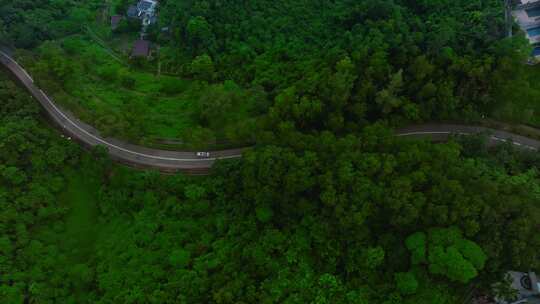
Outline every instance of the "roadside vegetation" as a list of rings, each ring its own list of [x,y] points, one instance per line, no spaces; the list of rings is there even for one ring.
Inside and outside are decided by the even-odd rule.
[[[159,23],[148,34],[161,48],[153,60],[129,60],[122,50],[134,36],[129,24],[122,25],[120,33],[109,33],[103,24],[112,10],[124,11],[130,1],[50,1],[0,1],[0,39],[17,47],[16,56],[58,102],[105,133],[149,145],[160,145],[160,139],[175,139],[178,146],[203,147],[212,142],[255,143],[242,159],[218,162],[210,176],[161,175],[152,171],[135,171],[112,163],[103,149],[85,151],[44,124],[37,103],[1,73],[0,85],[0,303],[308,303],[459,304],[481,295],[496,295],[504,291],[504,274],[509,270],[540,270],[540,155],[507,145],[488,148],[481,137],[454,138],[446,144],[394,138],[392,127],[433,120],[481,121],[484,116],[538,126],[537,68],[522,65],[530,50],[523,36],[504,40],[501,1],[427,0],[249,1],[161,1]],[[105,45],[81,27],[85,23]]]
[[[510,68],[505,75],[504,79],[501,79],[501,88],[497,97],[501,106],[495,109],[492,116],[496,119],[509,122],[516,124],[525,124],[533,127],[540,128],[540,66],[532,66],[520,65]]]
[[[248,106],[257,103],[257,92],[244,90],[231,81],[215,84],[173,76],[163,75],[157,76],[142,69],[138,70],[119,62],[101,47],[82,36],[70,36],[59,42],[46,42],[37,49],[38,57],[29,52],[20,52],[18,57],[38,81],[38,85],[45,88],[59,103],[85,121],[92,124],[105,135],[126,138],[135,143],[156,145],[163,141],[175,141],[185,144],[178,146],[182,148],[196,146],[214,146],[220,142],[229,144],[234,140],[242,143],[242,128],[251,116],[258,116]]]
[[[42,124],[37,104],[5,77],[0,80],[0,205],[0,270],[0,299],[2,303],[240,303],[409,303],[413,304],[460,303],[476,294],[492,294],[491,283],[503,281],[507,269],[539,269],[540,182],[538,154],[524,154],[510,146],[501,146],[493,150],[485,147],[480,139],[469,138],[444,144],[400,140],[391,136],[390,130],[378,125],[367,127],[357,136],[338,138],[327,132],[316,138],[295,132],[295,143],[276,142],[253,150],[241,160],[217,164],[212,176],[201,178],[161,175],[155,172],[137,172],[111,163],[100,150],[87,152]]]
[[[41,30],[37,28],[31,37],[15,35],[21,26],[28,26],[21,14],[39,5],[4,4],[5,39],[18,47],[32,47],[33,51],[19,56],[58,101],[103,132],[148,145],[170,142],[185,143],[178,146],[217,147],[216,143],[240,144],[253,142],[255,132],[272,128],[279,121],[287,121],[307,131],[328,129],[341,134],[357,132],[370,123],[383,119],[393,126],[430,120],[477,121],[490,117],[510,122],[539,126],[537,88],[538,68],[523,66],[531,49],[521,34],[510,40],[504,38],[502,6],[498,0],[477,2],[463,1],[356,1],[342,0],[335,4],[306,1],[261,1],[245,6],[207,1],[161,1],[158,23],[150,27],[148,38],[157,45],[151,60],[128,58],[140,27],[137,21],[123,20],[115,31],[110,30],[109,15],[124,13],[131,1],[86,1],[76,8],[59,5],[50,7],[48,19],[57,20]]]

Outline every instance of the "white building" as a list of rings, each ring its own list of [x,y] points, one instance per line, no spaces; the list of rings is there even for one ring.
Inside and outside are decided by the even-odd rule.
[[[533,272],[521,272],[511,271],[507,273],[511,280],[511,287],[516,291],[517,295],[517,299],[510,302],[501,300],[497,300],[497,303],[502,304],[519,304],[523,303],[534,304],[540,304],[540,283],[535,273]]]
[[[142,20],[143,26],[147,26],[156,22],[156,10],[158,5],[158,1],[154,0],[140,0],[137,5],[133,5],[129,7],[127,13],[128,17],[133,18],[138,18]]]
[[[527,37],[532,44],[539,43],[540,41],[540,0],[522,0],[520,5],[519,3],[513,11],[513,15],[522,30],[526,33]]]

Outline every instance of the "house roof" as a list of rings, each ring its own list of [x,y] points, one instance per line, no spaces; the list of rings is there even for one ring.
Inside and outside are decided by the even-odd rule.
[[[119,23],[122,19],[122,16],[116,15],[112,16],[111,17],[111,27],[115,28],[116,27],[117,27]]]
[[[132,53],[132,56],[137,57],[145,57],[149,55],[150,45],[149,41],[143,40],[137,40],[134,45]]]
[[[129,5],[127,12],[127,16],[131,18],[135,18],[138,17],[138,10],[136,6],[135,5],[131,5],[130,7]]]
[[[516,9],[526,9],[524,10],[535,8],[540,6],[540,1],[536,0],[532,1],[521,1],[524,3],[516,5]]]
[[[138,7],[139,10],[147,10],[151,8],[151,7],[155,4],[149,1],[144,1],[144,0],[139,2],[137,7]]]

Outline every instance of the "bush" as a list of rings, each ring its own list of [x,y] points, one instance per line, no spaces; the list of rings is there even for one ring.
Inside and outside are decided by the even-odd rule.
[[[160,79],[160,86],[159,90],[161,93],[168,94],[178,94],[182,92],[186,89],[186,83],[180,79],[165,77]]]
[[[135,78],[132,76],[126,73],[125,73],[121,75],[120,81],[122,86],[126,88],[131,89],[135,86],[136,82]]]
[[[191,66],[191,71],[194,76],[201,80],[211,81],[214,77],[214,64],[211,57],[205,54],[205,55],[198,56],[192,61]]]
[[[418,282],[415,277],[413,273],[408,272],[406,273],[396,273],[394,276],[395,282],[400,293],[404,295],[410,295],[416,293],[416,291],[418,287]]]
[[[77,37],[67,37],[62,43],[62,47],[66,52],[67,54],[72,55],[77,54],[82,52],[85,46],[85,43],[81,38]]]
[[[112,82],[116,81],[118,78],[118,67],[112,65],[110,66],[106,66],[100,67],[97,71],[98,76],[103,79],[107,81]]]
[[[133,33],[138,32],[141,28],[141,24],[140,20],[136,19],[129,19],[123,18],[119,23],[117,27],[114,31],[114,33]]]

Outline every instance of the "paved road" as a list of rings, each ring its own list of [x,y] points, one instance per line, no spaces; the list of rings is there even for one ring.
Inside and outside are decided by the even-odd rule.
[[[201,159],[196,156],[195,152],[168,151],[148,148],[131,144],[114,138],[106,138],[101,136],[97,130],[81,121],[68,112],[62,109],[57,105],[40,89],[35,85],[31,76],[16,62],[5,53],[0,50],[0,61],[20,82],[41,105],[51,120],[62,129],[63,133],[88,147],[102,145],[107,148],[112,159],[135,167],[146,168],[154,168],[166,172],[170,172],[183,171],[189,173],[204,173],[210,168],[216,160],[221,159],[240,158],[244,149],[233,149],[210,152],[210,158]]]
[[[0,61],[20,82],[41,105],[51,120],[60,127],[63,133],[87,147],[102,145],[106,147],[112,159],[134,167],[157,169],[164,172],[174,172],[181,171],[193,174],[206,174],[216,160],[221,159],[239,158],[245,149],[235,149],[216,151],[211,152],[211,157],[206,159],[198,158],[194,152],[168,151],[148,148],[131,144],[114,138],[106,138],[100,135],[98,131],[91,126],[86,124],[58,106],[40,89],[35,85],[33,79],[17,62],[0,50]],[[405,137],[428,137],[433,140],[445,140],[452,134],[466,134],[489,133],[490,144],[495,144],[508,141],[512,142],[516,145],[525,149],[540,150],[540,141],[513,134],[508,132],[473,126],[445,124],[425,124],[412,126],[396,131],[396,136]]]
[[[402,137],[418,137],[416,138],[427,137],[436,141],[443,141],[453,134],[467,135],[478,134],[486,134],[490,145],[494,145],[502,143],[509,142],[520,148],[533,151],[537,151],[540,150],[540,141],[508,132],[499,130],[476,126],[461,125],[453,124],[423,124],[406,127],[398,130],[396,135]]]

